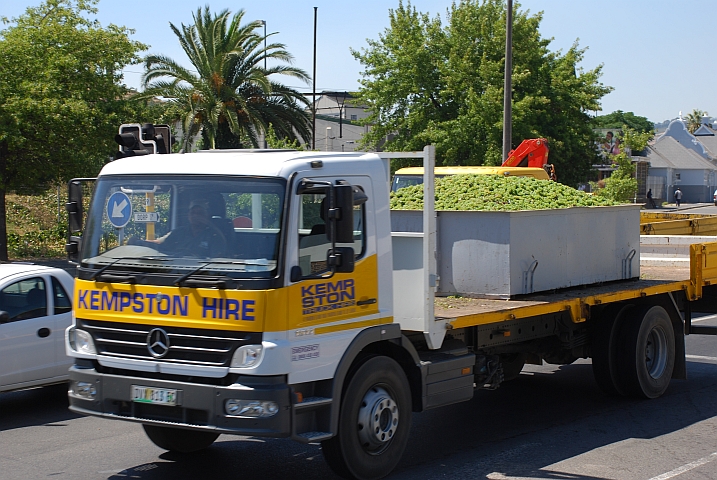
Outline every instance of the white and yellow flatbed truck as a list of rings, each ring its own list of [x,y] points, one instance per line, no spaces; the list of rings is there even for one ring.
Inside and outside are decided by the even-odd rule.
[[[412,413],[471,399],[476,388],[495,388],[519,373],[525,362],[567,364],[578,358],[592,358],[596,381],[608,393],[654,398],[662,395],[672,378],[685,378],[684,334],[716,332],[690,324],[692,312],[716,312],[717,245],[694,245],[690,272],[671,270],[664,277],[643,268],[642,278],[516,297],[508,300],[436,297],[438,273],[436,214],[433,208],[433,147],[421,152],[392,154],[273,151],[207,151],[188,154],[132,156],[106,164],[96,180],[85,224],[80,179],[70,182],[68,254],[79,263],[74,295],[74,323],[66,332],[67,353],[76,360],[70,372],[70,409],[78,413],[141,423],[150,439],[163,449],[185,452],[206,448],[221,434],[292,438],[300,442],[320,442],[325,459],[334,471],[347,478],[372,479],[386,476],[398,462],[408,441]],[[389,203],[389,159],[398,157],[424,157],[426,200],[422,232],[408,235],[420,244],[397,252],[392,239]],[[211,210],[211,223],[198,233],[198,252],[181,251],[164,237],[188,231],[188,210],[201,203]],[[219,231],[225,242],[212,247]],[[398,253],[409,266],[397,266]]]

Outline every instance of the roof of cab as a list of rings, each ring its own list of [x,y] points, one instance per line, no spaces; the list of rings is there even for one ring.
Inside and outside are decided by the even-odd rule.
[[[275,176],[281,176],[286,169],[296,170],[302,163],[307,165],[314,160],[321,160],[325,162],[334,162],[379,159],[375,153],[351,152],[347,153],[304,151],[279,150],[205,150],[194,153],[154,155],[128,157],[116,160],[105,165],[99,175],[146,174],[181,174]]]

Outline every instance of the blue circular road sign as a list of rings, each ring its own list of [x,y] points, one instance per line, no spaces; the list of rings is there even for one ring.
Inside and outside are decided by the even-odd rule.
[[[109,220],[112,225],[117,228],[123,228],[129,221],[132,214],[132,207],[130,199],[125,193],[119,191],[114,193],[109,197],[106,208],[106,212]]]

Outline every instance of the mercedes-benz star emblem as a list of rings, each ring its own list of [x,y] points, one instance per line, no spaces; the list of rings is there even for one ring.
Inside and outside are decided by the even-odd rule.
[[[162,358],[168,353],[170,346],[170,341],[167,332],[160,328],[155,328],[150,331],[147,336],[147,347],[150,354],[156,358]]]

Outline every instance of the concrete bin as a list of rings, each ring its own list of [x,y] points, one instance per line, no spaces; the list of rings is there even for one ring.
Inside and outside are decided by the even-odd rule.
[[[437,211],[438,294],[444,295],[459,294],[478,297],[509,298],[523,294],[639,277],[639,250],[640,246],[639,205],[623,205],[611,207],[577,207],[564,209],[505,212],[481,211]],[[422,232],[422,212],[395,210],[391,212],[392,232]]]

